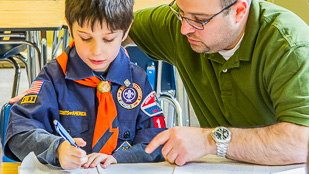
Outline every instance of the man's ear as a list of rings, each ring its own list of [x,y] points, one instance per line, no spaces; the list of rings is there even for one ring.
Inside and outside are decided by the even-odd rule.
[[[132,20],[132,21],[126,32],[124,34],[122,39],[122,43],[128,36],[128,32],[129,33],[131,27],[134,20]]]
[[[66,17],[65,18],[65,19],[68,29],[70,36],[73,38],[72,32],[70,26]]]
[[[250,9],[247,9],[251,7],[249,6],[247,1],[245,0],[239,0],[236,4],[236,13],[235,20],[236,18],[236,23],[238,23],[244,19],[246,15],[249,10]]]

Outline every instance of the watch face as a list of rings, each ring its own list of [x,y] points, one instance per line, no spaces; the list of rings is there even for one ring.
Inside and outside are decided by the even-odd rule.
[[[223,128],[219,128],[215,131],[215,135],[218,140],[224,140],[228,138],[229,136],[229,131],[227,129]]]

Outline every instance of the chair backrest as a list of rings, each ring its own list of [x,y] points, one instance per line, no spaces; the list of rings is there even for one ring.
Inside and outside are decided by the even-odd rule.
[[[131,62],[135,63],[136,64],[146,71],[150,82],[154,90],[158,92],[156,88],[158,83],[160,84],[161,83],[161,92],[165,92],[170,90],[174,90],[176,95],[176,82],[175,71],[174,66],[171,65],[165,62],[162,63],[162,77],[161,81],[157,81],[158,77],[158,61],[150,59],[147,55],[136,46],[127,46],[126,49],[129,55]]]
[[[11,31],[13,32],[9,33],[0,32],[0,59],[7,58],[20,53],[26,50],[27,46],[27,45],[21,43],[18,41],[25,41],[26,37],[26,33],[24,31],[16,32]],[[8,38],[8,40],[4,40],[4,38]]]
[[[8,103],[7,103],[2,107],[1,111],[0,120],[1,121],[0,124],[1,128],[0,126],[0,136],[2,145],[4,146],[6,130],[8,122],[10,111],[12,105]],[[3,156],[3,162],[18,162],[13,160],[12,160],[8,158],[4,155]]]
[[[182,117],[183,117],[182,113],[182,109],[179,103],[175,97],[177,93],[175,70],[173,66],[165,62],[153,60],[151,59],[142,51],[136,46],[127,46],[126,49],[129,55],[131,61],[139,66],[147,72],[148,78],[153,88],[158,94],[158,99],[160,102],[165,116],[166,114],[166,119],[167,127],[170,128],[174,126],[182,126]],[[163,103],[166,102],[166,104]],[[161,79],[160,77],[161,74]]]

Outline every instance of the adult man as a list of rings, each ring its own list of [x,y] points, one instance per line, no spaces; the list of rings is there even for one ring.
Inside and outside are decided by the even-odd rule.
[[[202,128],[176,127],[160,133],[146,148],[146,152],[150,153],[160,145],[163,144],[162,152],[165,158],[171,162],[181,165],[207,154],[215,154],[232,159],[253,163],[271,165],[281,165],[306,162],[309,133],[309,59],[309,28],[303,21],[294,14],[271,3],[260,0],[205,0],[174,0],[171,4],[136,12],[135,21],[129,34],[130,38],[144,51],[153,58],[164,60],[176,66],[187,90],[189,97]],[[218,126],[226,126],[214,129]]]

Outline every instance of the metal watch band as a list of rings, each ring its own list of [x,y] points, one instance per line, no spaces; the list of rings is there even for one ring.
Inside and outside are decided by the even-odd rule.
[[[217,156],[221,157],[225,157],[227,152],[228,144],[229,143],[216,143],[217,149]]]

